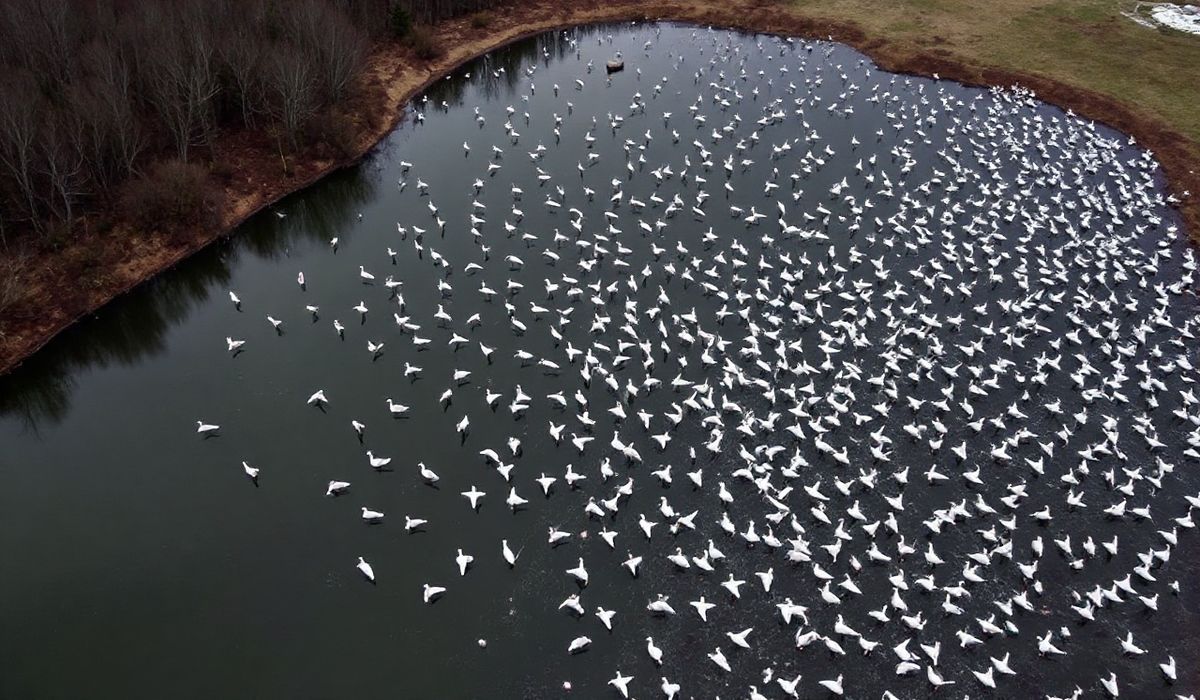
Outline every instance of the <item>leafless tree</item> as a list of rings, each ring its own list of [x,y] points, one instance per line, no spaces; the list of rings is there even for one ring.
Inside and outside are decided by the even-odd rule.
[[[256,115],[263,112],[266,108],[264,92],[265,88],[264,74],[267,68],[268,39],[263,29],[268,23],[267,4],[262,0],[226,0],[220,6],[219,13],[227,17],[238,17],[239,21],[231,23],[217,34],[217,55],[223,88],[228,94],[224,98],[226,103],[236,108],[236,115],[243,126],[253,126]]]
[[[0,0],[0,244],[16,231],[44,232],[53,219],[72,222],[89,199],[124,203],[125,197],[112,197],[131,177],[170,157],[195,158],[194,150],[228,125],[257,128],[268,121],[280,129],[293,149],[304,148],[304,134],[329,143],[319,130],[336,128],[331,108],[347,96],[370,51],[375,33],[385,32],[395,3],[419,4],[429,15],[489,4],[494,0],[170,0],[166,2],[130,2],[126,0]]]
[[[135,162],[145,146],[145,138],[136,106],[136,97],[134,93],[134,74],[131,60],[117,38],[113,36],[102,41],[91,65],[99,87],[99,95],[104,104],[105,110],[115,128],[113,135],[118,172],[123,177],[134,171]]]
[[[230,93],[228,100],[236,106],[240,121],[245,126],[253,126],[255,115],[263,109],[262,89],[264,64],[266,59],[266,45],[254,33],[253,28],[248,27],[243,29],[232,30],[221,40],[219,51],[221,66]]]
[[[274,115],[287,135],[293,147],[297,145],[302,128],[315,111],[317,95],[315,73],[310,62],[296,50],[277,47],[271,56],[270,87]]]
[[[49,125],[39,138],[39,160],[40,172],[47,186],[46,205],[54,219],[68,226],[74,221],[76,201],[83,195],[87,194],[86,184],[85,158],[78,137],[79,130],[69,123]]]
[[[432,23],[446,18],[487,9],[498,4],[499,0],[393,0],[396,6],[401,8],[408,12],[413,19],[423,23]]]
[[[89,45],[82,54],[89,74],[77,82],[70,91],[68,108],[75,116],[88,162],[88,169],[100,188],[111,187],[134,172],[137,159],[146,147],[145,133],[134,100],[132,70],[120,47],[108,40],[98,40]]]
[[[28,69],[37,82],[42,94],[55,99],[70,81],[75,64],[74,55],[84,21],[80,7],[67,0],[6,0],[4,4],[11,62]]]
[[[28,75],[22,72],[10,76],[0,84],[3,96],[0,100],[0,163],[16,194],[17,204],[22,210],[17,216],[39,231],[42,227],[38,204],[38,191],[36,179],[37,147],[40,123],[44,112],[42,100]]]
[[[170,136],[179,160],[187,161],[190,147],[198,141],[208,140],[212,126],[213,104],[219,89],[214,69],[214,47],[208,32],[189,23],[196,13],[177,11],[168,15],[169,19],[160,26],[160,35],[153,41],[148,54],[149,100]]]
[[[321,2],[311,2],[310,17],[316,21],[310,33],[310,40],[316,56],[322,90],[330,101],[337,102],[343,98],[347,86],[360,69],[367,53],[367,42],[363,33],[346,18]]]

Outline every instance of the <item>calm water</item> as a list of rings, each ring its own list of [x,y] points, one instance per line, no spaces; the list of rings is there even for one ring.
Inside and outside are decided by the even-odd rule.
[[[1116,670],[1124,697],[1164,697],[1196,690],[1196,537],[1182,528],[1170,562],[1156,570],[1157,614],[1133,600],[1079,625],[1069,594],[1122,578],[1188,508],[1181,495],[1200,488],[1185,447],[1189,424],[1169,416],[1195,372],[1170,372],[1154,418],[1164,449],[1152,453],[1130,426],[1148,408],[1133,381],[1123,389],[1132,403],[1100,402],[1066,445],[1053,436],[1063,421],[1034,406],[1061,396],[1068,414],[1083,408],[1067,359],[1031,400],[1010,381],[973,402],[978,419],[1020,403],[1029,418],[976,433],[960,415],[945,416],[945,446],[936,452],[900,432],[905,423],[935,419],[899,403],[886,419],[858,428],[847,413],[834,444],[849,448],[850,466],[839,466],[812,447],[813,429],[745,387],[718,388],[761,418],[780,410],[785,418],[746,444],[781,444],[807,458],[789,503],[834,583],[852,573],[864,596],[825,606],[810,565],[721,534],[718,481],[737,497],[727,510],[739,529],[771,512],[751,484],[736,477],[738,416],[727,414],[723,452],[708,452],[709,426],[685,419],[663,453],[647,437],[666,430],[665,414],[691,394],[669,389],[673,375],[706,381],[700,345],[676,349],[688,366],[654,348],[654,375],[669,385],[634,399],[617,397],[597,375],[587,388],[547,330],[553,323],[575,348],[599,342],[632,359],[613,373],[622,387],[647,375],[637,348],[618,351],[618,342],[660,341],[649,319],[631,335],[620,329],[631,301],[638,316],[668,294],[667,318],[695,311],[702,327],[743,347],[745,324],[715,321],[722,291],[780,293],[753,281],[777,277],[781,253],[807,276],[793,284],[823,299],[825,322],[884,308],[884,292],[899,282],[930,301],[920,312],[950,316],[984,302],[1011,299],[1039,294],[1019,287],[1024,221],[1000,218],[1005,240],[974,260],[1002,274],[962,295],[920,283],[943,261],[955,286],[964,276],[942,241],[909,247],[888,220],[904,207],[910,242],[947,215],[957,231],[1057,166],[1079,166],[1088,185],[1137,189],[1102,166],[1020,143],[1021,128],[991,135],[1001,154],[987,193],[974,181],[929,199],[917,186],[950,182],[956,150],[984,137],[955,129],[955,119],[1009,109],[1015,125],[1063,120],[1061,111],[947,83],[880,73],[846,47],[663,25],[622,25],[542,35],[482,57],[436,85],[414,105],[426,121],[408,120],[366,161],[286,200],[236,233],[69,331],[0,385],[0,698],[415,697],[559,697],[566,679],[580,698],[616,696],[605,684],[620,668],[637,697],[659,697],[660,675],[684,685],[683,697],[744,697],[754,682],[771,698],[783,695],[759,673],[803,674],[802,697],[825,697],[817,681],[844,673],[849,697],[922,696],[931,690],[923,675],[897,679],[891,647],[907,636],[944,646],[939,670],[959,684],[941,692],[1014,698],[1101,691],[1096,679]],[[889,600],[891,573],[925,576],[926,521],[934,511],[982,494],[995,506],[1016,482],[1029,483],[1012,538],[1021,563],[1039,534],[1045,542],[1034,613],[1016,612],[1018,631],[975,652],[960,650],[954,632],[999,611],[993,602],[1029,587],[1011,562],[983,570],[961,617],[945,617],[940,594],[904,593],[929,623],[920,635],[866,616]],[[1120,418],[1127,467],[1153,471],[1158,456],[1177,465],[1159,492],[1140,482],[1130,505],[1154,504],[1154,523],[1104,518],[1098,512],[1119,499],[1098,474],[1123,463],[1099,461],[1084,487],[1089,508],[1068,511],[1060,478],[1098,438],[1106,414]],[[1122,214],[1131,249],[1162,266],[1153,281],[1178,281],[1186,247],[1162,201],[1140,205],[1158,224]],[[855,501],[881,521],[902,467],[911,467],[899,529],[918,552],[901,565],[872,566],[863,555],[872,540],[894,555],[897,536],[867,537],[843,511]],[[773,606],[787,597],[808,606],[812,626],[831,636],[836,615],[881,645],[868,657],[845,636],[846,657],[834,657],[819,641],[799,652]],[[1028,348],[991,342],[979,367],[1005,357],[1032,374],[1035,357],[1071,329],[1049,290]],[[951,585],[994,520],[978,516],[936,538],[939,585]],[[987,456],[1018,424],[1059,445],[1040,478],[1021,462],[1040,455],[1034,440],[1014,448],[1014,464],[999,467]],[[883,185],[863,183],[855,166],[873,155],[895,183],[895,194],[858,213],[828,190],[846,177],[860,205]],[[631,476],[637,488],[606,527],[620,531],[615,552],[598,540],[601,523],[582,511],[589,497],[608,498]],[[1051,540],[1121,537],[1121,552],[1072,570]],[[855,533],[835,562],[817,548],[836,541],[799,488],[821,479],[832,519]],[[801,341],[789,362],[825,363],[821,325],[801,327],[784,308],[781,338]],[[546,434],[548,421],[582,435],[574,389],[586,392],[596,439],[582,454]],[[711,537],[728,557],[714,572],[678,571],[664,557],[678,548],[695,555]],[[396,326],[386,276],[403,281],[405,312],[432,343],[422,352]],[[986,691],[968,673],[1007,651],[1020,675]],[[530,506],[510,513],[504,480],[478,453],[489,447],[516,464],[511,481]],[[563,573],[582,555],[589,564],[583,620],[556,607],[580,586]],[[865,379],[883,370],[881,325],[870,348],[843,348]],[[594,271],[582,270],[570,206],[585,217],[582,239],[609,249]],[[697,531],[672,536],[658,506],[664,495],[681,515],[698,509]],[[508,299],[529,331],[512,328],[502,294],[489,302],[477,291],[483,283],[503,292],[509,278],[526,286]],[[840,372],[787,378],[822,395],[854,378]],[[843,498],[833,483],[879,469],[879,487]],[[872,461],[867,434],[885,426],[894,441],[890,464]],[[980,339],[981,320],[936,332],[949,347]],[[937,402],[941,378],[914,383],[900,374],[903,394]],[[613,434],[636,442],[646,462],[632,466],[607,446]],[[830,237],[797,239],[778,230],[776,201],[785,202],[787,222]],[[803,113],[748,136],[765,111],[794,110],[802,97]],[[1174,295],[1164,313],[1178,321],[1195,315],[1192,295]],[[1068,656],[1041,660],[1035,640],[1049,629]],[[668,594],[679,615],[653,618],[643,608],[659,593]],[[736,257],[735,239],[748,266],[705,275],[715,256]],[[871,303],[839,295],[856,281],[879,285]],[[718,604],[703,627],[687,603],[702,594]],[[1117,640],[1128,628],[1148,655],[1122,657]],[[720,643],[735,671],[724,675],[703,656]],[[754,626],[750,651],[737,650],[723,633]],[[748,581],[738,602],[717,586],[732,573]],[[1067,275],[1094,268],[1087,250],[1069,253]],[[513,358],[518,349],[559,363],[558,373]],[[1168,688],[1156,667],[1172,653],[1180,681]],[[618,50],[630,67],[606,80],[602,64]],[[517,384],[535,400],[521,416],[509,411]],[[729,214],[730,205],[768,215],[756,228]],[[1054,191],[1041,188],[1024,198],[1057,213]],[[644,653],[647,634],[667,653],[660,671]],[[598,605],[618,612],[611,635],[591,615]],[[459,494],[474,485],[488,493],[476,514]],[[967,487],[957,473],[983,464],[985,485]],[[373,563],[378,581],[370,586],[353,567],[359,555]],[[391,471],[373,472],[364,450],[392,457]],[[645,558],[636,580],[619,566],[630,551]],[[422,604],[424,582],[449,587],[441,601]],[[387,513],[384,523],[368,527],[358,515],[364,505]],[[500,557],[501,537],[522,553],[511,571]],[[454,569],[457,547],[476,557],[467,577]],[[542,472],[560,477],[548,500],[533,480]],[[589,478],[574,491],[561,480],[567,464]],[[564,546],[547,546],[550,525],[575,533]],[[1029,515],[1047,504],[1055,511],[1053,526],[1038,526]],[[353,482],[343,497],[323,497],[331,478]],[[220,437],[199,440],[198,419],[222,425]],[[879,282],[867,258],[887,259],[892,279]],[[639,514],[661,522],[648,543],[638,530]],[[419,480],[419,460],[442,476],[435,489]],[[413,408],[403,421],[389,417],[386,397]],[[424,532],[404,533],[404,514],[430,520]],[[586,633],[591,650],[569,658],[566,644]],[[701,218],[690,213],[700,188],[712,195]],[[948,450],[966,439],[972,454],[965,467]],[[263,470],[257,487],[240,472],[243,459]],[[857,413],[879,400],[860,381]],[[246,352],[230,358],[224,337],[246,339]],[[469,231],[471,210],[478,213],[485,254]],[[753,574],[770,568],[776,577],[769,596]],[[324,411],[304,403],[319,388],[331,399]],[[706,488],[694,490],[684,473],[702,467]],[[565,411],[543,397],[561,388],[571,403]],[[612,319],[605,333],[590,333],[592,320],[606,312]],[[928,340],[906,337],[899,343],[926,356]],[[637,222],[666,222],[662,235],[646,236]],[[952,480],[931,484],[923,474],[934,464]],[[649,172],[668,163],[675,172],[660,185]],[[1126,364],[1166,362],[1141,349]],[[455,352],[446,344],[453,331],[472,341]],[[637,410],[656,414],[653,430],[642,431]],[[649,472],[673,464],[670,488]],[[845,286],[820,288],[836,265]],[[782,540],[795,535],[786,518],[772,527]],[[1109,317],[1095,308],[1081,320],[1096,327]],[[607,410],[620,400],[630,415],[619,423]],[[485,388],[503,394],[494,410],[483,404]],[[353,418],[367,423],[363,445],[349,426]],[[377,276],[374,286],[359,283],[359,264]],[[797,442],[782,428],[796,422],[807,436]],[[622,182],[623,201],[612,207],[613,177]],[[524,441],[515,459],[504,443],[512,435]],[[1142,157],[1133,146],[1121,145],[1120,161]],[[721,189],[732,156],[734,192]],[[414,226],[426,229],[421,254],[414,247]],[[826,162],[803,173],[805,152]],[[497,348],[490,363],[478,350],[480,341]],[[472,420],[465,438],[454,430],[463,415]],[[1108,279],[1082,285],[1094,291],[1117,285]],[[752,357],[728,355],[756,374]],[[440,235],[428,202],[448,224]],[[605,456],[617,475],[602,483]],[[665,213],[677,192],[686,205]],[[707,169],[693,139],[711,153]],[[367,341],[387,346],[373,359]],[[277,336],[265,315],[284,321]],[[546,278],[562,286],[548,299]],[[433,317],[440,303],[454,320]]]

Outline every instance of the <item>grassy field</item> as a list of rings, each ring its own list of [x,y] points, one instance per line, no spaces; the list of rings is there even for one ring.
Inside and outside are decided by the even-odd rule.
[[[1200,37],[1166,29],[1149,29],[1121,14],[1134,11],[1139,3],[1120,0],[790,0],[787,4],[791,11],[835,21],[850,21],[860,26],[868,36],[884,38],[893,49],[936,54],[973,64],[1040,75],[1117,99],[1131,108],[1156,116],[1188,139],[1200,160]]]

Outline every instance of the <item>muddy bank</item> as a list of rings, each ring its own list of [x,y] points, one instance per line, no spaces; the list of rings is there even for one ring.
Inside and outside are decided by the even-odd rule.
[[[382,45],[371,56],[356,91],[356,121],[360,133],[350,158],[293,162],[287,174],[281,172],[280,156],[270,141],[254,133],[224,134],[213,147],[214,159],[228,173],[217,227],[173,236],[141,234],[119,227],[105,234],[84,232],[60,250],[40,254],[24,266],[22,281],[32,292],[7,310],[0,331],[0,374],[10,370],[68,326],[231,231],[253,214],[337,169],[354,163],[396,127],[403,115],[401,109],[411,97],[458,66],[494,48],[548,30],[588,23],[633,20],[671,20],[724,28],[840,41],[857,48],[889,71],[950,79],[973,85],[1022,85],[1035,91],[1041,99],[1133,135],[1141,145],[1153,151],[1165,169],[1172,193],[1200,192],[1200,145],[1176,132],[1160,120],[1105,95],[1032,74],[972,64],[943,49],[921,50],[868,34],[852,23],[821,20],[803,16],[803,8],[739,0],[682,2],[545,0],[494,13],[487,28],[473,28],[468,18],[441,23],[435,32],[446,53],[433,61],[419,61],[402,45]],[[1200,197],[1188,197],[1180,208],[1190,235],[1200,235]]]

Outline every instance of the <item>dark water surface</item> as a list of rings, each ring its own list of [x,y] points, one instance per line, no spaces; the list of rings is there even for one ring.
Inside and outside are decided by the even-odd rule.
[[[661,676],[683,685],[682,697],[784,697],[760,672],[802,677],[800,697],[826,697],[818,681],[844,674],[847,697],[922,697],[931,692],[917,642],[943,644],[938,672],[958,683],[940,694],[1017,698],[1103,692],[1097,679],[1117,672],[1123,697],[1170,697],[1197,689],[1197,536],[1175,523],[1200,485],[1187,449],[1196,424],[1173,416],[1194,380],[1195,342],[1173,343],[1195,315],[1190,252],[1144,155],[1119,135],[1015,96],[879,72],[850,48],[670,25],[617,25],[541,35],[484,56],[440,82],[412,105],[426,120],[408,120],[370,157],[250,221],[240,231],[79,324],[0,383],[0,698],[558,698],[567,679],[577,697],[616,697],[608,681],[621,669],[635,697],[661,697]],[[1158,599],[1155,613],[1127,593],[1081,625],[1072,596],[1123,578],[1175,528],[1179,543],[1138,592]],[[994,554],[954,617],[913,581],[932,572],[939,586],[954,586],[990,527],[1013,546],[1013,560]],[[811,628],[839,641],[848,654],[834,656],[820,640],[798,652],[774,605],[788,597],[808,607]],[[674,376],[712,387],[717,410],[689,411],[663,452],[651,442],[694,389],[671,390]],[[887,604],[902,570],[908,607],[927,621],[921,632],[866,616]],[[844,602],[823,604],[811,563],[787,560],[796,526]],[[736,471],[748,465],[738,447],[783,446],[780,456],[752,455],[786,517]],[[666,557],[678,548],[698,557],[710,538],[728,557],[711,573],[678,570]],[[743,532],[751,519],[786,542],[779,550],[727,537],[716,524],[725,511]],[[857,500],[870,522],[894,517],[915,552],[899,562],[896,535],[879,524],[872,538],[847,512]],[[491,448],[513,464],[512,484],[531,504],[514,514],[504,504],[509,486],[478,451]],[[621,387],[614,392],[597,372],[586,387],[566,346],[592,351]],[[1018,674],[987,690],[970,675],[1007,651]],[[957,629],[985,638],[976,616],[1018,628],[976,649],[959,649]],[[582,509],[634,479],[614,518],[592,519]],[[923,523],[966,498],[972,517],[934,535]],[[892,647],[908,636],[923,670],[899,679]],[[1123,456],[1079,456],[1106,441],[1104,416],[1117,419]],[[569,436],[586,434],[574,391],[585,393],[596,439],[579,454]],[[1127,497],[1129,508],[1152,504],[1154,520],[1104,517],[1103,509]],[[697,510],[696,530],[671,535],[661,498],[682,515]],[[1121,537],[1117,557],[1081,553],[1087,536]],[[837,616],[880,646],[869,655],[833,628]],[[726,360],[778,391],[774,406],[754,384],[733,382]],[[832,526],[817,519],[803,487],[819,482]],[[699,329],[730,341],[724,353],[680,338]],[[1070,332],[1117,321],[1111,338],[1066,340]],[[1020,573],[1038,536],[1045,544],[1034,583]],[[891,462],[872,459],[870,434],[885,428]],[[406,314],[430,345],[420,351],[392,317]],[[706,450],[709,414],[725,424],[719,453]],[[1066,656],[1040,658],[1037,639],[1050,630]],[[1112,202],[1082,223],[1081,191]],[[564,573],[582,556],[592,577],[584,590]],[[825,553],[840,521],[851,536],[836,559]],[[678,615],[650,616],[644,606],[667,594]],[[1053,541],[1069,534],[1081,568],[1072,569]],[[704,626],[687,603],[703,595],[716,604]],[[815,422],[849,465],[815,448]],[[1012,405],[1025,416],[975,430],[971,420],[1004,416]],[[613,435],[638,447],[641,465],[609,447]],[[650,375],[664,385],[631,398],[625,387]],[[724,674],[704,656],[720,644],[734,671]],[[629,68],[606,79],[603,62],[620,50]],[[556,608],[571,593],[581,593],[585,618]],[[1180,679],[1168,687],[1157,665],[1174,655]],[[476,514],[459,493],[474,485],[487,492]],[[1035,612],[996,606],[1027,590]],[[1072,379],[1085,355],[1098,372],[1084,376],[1086,398]],[[752,650],[739,650],[724,634],[749,627]],[[592,614],[597,606],[618,611],[611,635]],[[354,567],[359,555],[372,562],[378,582],[369,585]],[[567,644],[581,634],[594,640],[586,654],[567,656]],[[647,634],[666,652],[661,670],[645,654]],[[1023,482],[1029,495],[1013,510],[999,501]],[[746,581],[736,602],[718,584],[733,575]],[[388,471],[371,470],[365,450],[394,458]],[[522,554],[513,570],[500,557],[502,537]],[[424,583],[449,588],[432,606],[421,602]],[[645,557],[638,579],[620,566],[630,552]],[[458,547],[476,558],[465,578],[454,567]],[[523,414],[510,411],[517,385],[533,399]],[[221,424],[218,438],[197,437],[195,420]],[[549,526],[575,533],[565,545],[547,545]],[[869,344],[856,345],[837,320],[858,324]],[[342,497],[324,497],[331,478],[353,482]],[[568,464],[588,478],[572,491],[562,479]],[[385,398],[410,406],[410,418],[392,419]],[[405,533],[405,514],[430,520],[423,532]],[[1078,183],[1071,193],[1036,182],[1039,176]],[[1141,363],[1167,388],[1143,391]],[[420,481],[418,461],[441,475],[436,488]],[[921,556],[932,541],[945,563],[931,568]],[[620,532],[613,552],[596,535],[603,526]],[[382,282],[403,281],[404,312]],[[1146,655],[1120,653],[1127,629]],[[363,506],[387,513],[377,526],[358,517]],[[304,403],[319,388],[331,401],[324,411]],[[648,542],[638,528],[639,515],[659,522]],[[869,562],[871,542],[893,558],[887,565]],[[1161,448],[1134,429],[1147,416]],[[241,471],[242,460],[262,469],[257,487]],[[245,351],[231,358],[224,337],[245,339]],[[1068,490],[1083,493],[1087,508],[1067,508]],[[1042,526],[1031,515],[1049,504],[1055,520]],[[533,479],[558,476],[548,499]],[[704,489],[693,488],[685,473],[703,468]],[[726,509],[717,496],[719,481],[736,497]],[[1011,438],[1009,463],[989,454]],[[853,202],[829,190],[846,177]],[[546,424],[568,424],[557,447]],[[669,488],[650,472],[673,465]],[[905,424],[926,426],[919,441],[902,432]],[[769,595],[754,573],[774,570]],[[492,409],[484,404],[485,389],[503,394]],[[835,585],[850,575],[862,597]],[[982,486],[960,477],[980,465]],[[566,410],[544,398],[563,389]],[[873,490],[853,479],[877,471]],[[652,369],[636,344],[651,341]],[[933,407],[953,387],[948,413]],[[977,495],[1001,512],[976,511]],[[367,424],[361,445],[349,421]],[[883,499],[904,493],[903,512]],[[1036,360],[1061,355],[1059,371]],[[1064,416],[1042,408],[1060,398]],[[1026,465],[1045,456],[1043,476]],[[991,171],[971,155],[991,153]],[[360,264],[378,279],[362,285]],[[471,341],[454,351],[452,332]],[[655,414],[645,431],[636,412]],[[983,341],[973,358],[959,348]],[[277,336],[264,316],[284,321]],[[967,461],[950,451],[966,441]],[[367,341],[386,343],[374,359]]]

